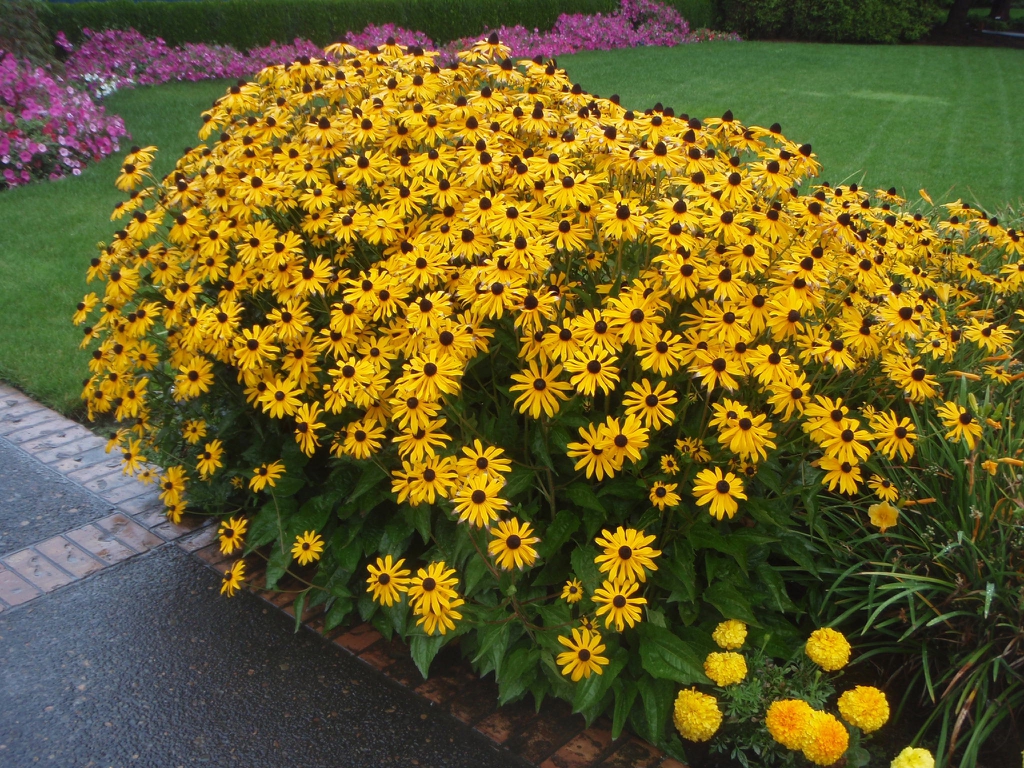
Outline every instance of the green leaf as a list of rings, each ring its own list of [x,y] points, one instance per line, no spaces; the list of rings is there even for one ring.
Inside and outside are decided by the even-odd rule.
[[[546,560],[559,551],[579,527],[579,519],[575,514],[567,510],[563,510],[558,512],[554,519],[546,528],[542,542],[537,547],[538,554],[541,558]]]
[[[701,660],[690,646],[676,636],[668,629],[645,622],[638,626],[640,638],[640,655],[643,669],[654,678],[668,680],[684,685],[709,682],[703,671]]]
[[[673,550],[666,553],[666,557],[660,558],[659,568],[654,577],[654,581],[668,589],[673,595],[667,602],[678,602],[678,597],[686,597],[690,603],[697,601],[697,579],[695,567],[695,555],[691,546],[686,541],[677,541],[673,546]]]
[[[271,590],[276,588],[277,583],[284,574],[292,560],[292,556],[289,548],[287,544],[282,547],[280,543],[276,543],[273,547],[271,555],[267,562],[266,573],[266,589]]]
[[[414,507],[404,506],[404,513],[407,521],[420,535],[425,545],[430,542],[432,506],[426,504],[420,504]]]
[[[798,610],[797,606],[793,603],[786,592],[785,583],[782,577],[774,567],[767,563],[762,563],[757,566],[756,571],[759,585],[767,592],[772,608],[784,613]]]
[[[308,593],[308,589],[298,594],[294,602],[293,607],[295,620],[294,631],[296,634],[302,626],[302,615],[305,609],[305,605]]]
[[[446,636],[438,634],[430,636],[424,635],[414,635],[410,641],[411,656],[413,660],[424,679],[428,679],[429,668],[444,642]]]
[[[814,546],[807,537],[792,531],[779,532],[779,538],[782,551],[791,559],[817,578],[818,572],[815,557],[817,553]]]
[[[362,496],[369,491],[374,488],[382,481],[388,478],[388,474],[379,467],[373,462],[366,463],[366,465],[354,489],[347,500],[350,503]]]
[[[353,601],[349,598],[339,598],[334,600],[331,606],[326,613],[324,627],[325,631],[333,629],[341,624],[352,610],[353,606]]]
[[[755,626],[760,626],[753,613],[749,602],[732,583],[720,580],[708,587],[703,594],[704,601],[712,605],[721,612],[726,619],[737,619]]]
[[[482,625],[477,632],[480,643],[473,661],[475,663],[484,662],[487,670],[493,669],[497,678],[500,674],[502,662],[510,640],[511,624],[506,621],[499,624]]]
[[[286,474],[278,479],[272,487],[268,487],[268,493],[279,500],[293,496],[300,491],[306,486],[307,482],[304,476],[300,472],[296,474]]]
[[[548,447],[548,443],[543,431],[540,428],[534,431],[531,443],[531,449],[532,457],[549,469],[554,470],[554,465]]]
[[[576,548],[571,555],[571,562],[574,573],[581,580],[588,591],[592,591],[598,587],[602,581],[601,574],[594,560],[598,553],[597,549],[592,545],[588,545]]]
[[[592,714],[596,715],[600,713],[588,712],[600,704],[605,695],[609,691],[628,662],[629,656],[625,650],[619,649],[617,653],[610,658],[608,665],[604,666],[601,675],[594,674],[578,683],[573,700],[573,711],[577,713]],[[588,721],[593,718],[587,717]]]
[[[487,564],[482,557],[477,556],[471,559],[464,570],[464,582],[465,584],[464,593],[467,597],[472,594],[474,590],[481,580],[488,572]]]
[[[575,504],[584,509],[588,509],[602,514],[606,514],[605,508],[590,485],[584,482],[577,482],[568,486],[565,490],[566,494]]]
[[[637,685],[632,681],[626,678],[619,678],[615,683],[613,687],[615,699],[612,722],[612,739],[617,740],[621,735],[631,712],[638,693]]]
[[[499,690],[499,703],[503,705],[520,697],[530,686],[537,676],[540,651],[537,647],[521,647],[512,652],[502,665],[501,674],[498,680]]]
[[[534,487],[536,474],[534,471],[519,466],[515,466],[507,478],[507,482],[502,491],[502,497],[508,500],[510,500],[527,490]]]
[[[653,679],[645,675],[639,679],[637,685],[643,704],[643,719],[639,724],[643,736],[656,745],[661,741],[665,726],[668,721],[672,711],[675,689],[675,685],[671,680],[661,679]]]
[[[320,532],[324,529],[334,505],[320,497],[316,497],[303,504],[296,514],[290,518],[286,529],[289,542],[306,531]]]
[[[280,534],[278,508],[272,500],[262,507],[252,519],[245,540],[247,554],[279,537]]]

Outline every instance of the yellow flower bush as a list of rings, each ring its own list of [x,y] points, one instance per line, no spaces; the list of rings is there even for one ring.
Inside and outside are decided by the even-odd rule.
[[[772,562],[806,563],[791,487],[856,498],[894,486],[884,476],[931,440],[976,447],[993,428],[957,384],[986,358],[1004,355],[1015,337],[1010,318],[988,298],[1018,296],[1024,288],[1021,237],[965,204],[921,211],[889,191],[811,183],[820,168],[811,147],[787,139],[777,127],[743,126],[731,113],[703,121],[659,106],[643,112],[586,93],[550,61],[512,59],[494,35],[442,69],[431,52],[389,43],[367,51],[340,44],[237,83],[203,115],[199,141],[164,179],[152,178],[153,147],[132,148],[119,183],[131,195],[114,210],[117,230],[92,259],[86,277],[99,286],[75,312],[91,357],[83,397],[90,416],[119,422],[112,444],[131,473],[150,460],[164,468],[157,485],[172,520],[190,511],[231,515],[224,550],[265,559],[268,589],[287,576],[301,593],[298,606],[325,605],[328,629],[357,611],[384,632],[405,636],[424,675],[441,644],[459,635],[481,673],[495,672],[503,699],[557,694],[595,717],[617,696],[632,696],[631,723],[663,744],[666,723],[652,723],[643,711],[668,711],[676,687],[706,682],[699,655],[678,633],[685,625],[709,636],[726,651],[742,647],[750,624],[767,615],[777,638],[795,639],[785,587]],[[686,738],[709,739],[722,721],[713,697],[684,689],[675,705],[675,722]],[[829,637],[807,643],[807,653],[827,670],[845,665],[850,650]],[[822,760],[838,746],[838,732],[824,726],[813,753]],[[225,583],[230,596],[243,580],[240,564]]]

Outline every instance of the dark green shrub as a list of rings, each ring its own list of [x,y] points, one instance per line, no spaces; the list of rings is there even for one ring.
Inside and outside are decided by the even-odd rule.
[[[719,26],[737,31],[746,37],[763,39],[782,38],[827,42],[893,43],[918,40],[930,31],[944,16],[944,4],[939,0],[719,0]]]
[[[134,2],[130,0],[108,0],[104,2],[52,3],[47,6],[46,21],[53,35],[62,30],[73,43],[81,40],[81,29],[136,29],[148,37],[162,37],[170,46],[191,42],[229,44],[244,50],[276,41],[285,43],[299,36],[322,45],[337,41],[348,31],[359,31],[369,24],[389,23],[424,32],[439,43],[477,34],[488,27],[521,24],[529,28],[551,29],[560,13],[609,13],[618,7],[616,0],[263,0],[257,3],[246,0],[157,2]],[[704,1],[684,0],[682,6],[707,7]]]
[[[55,55],[51,36],[44,21],[46,9],[46,5],[38,0],[0,0],[0,50],[38,65],[60,68]]]

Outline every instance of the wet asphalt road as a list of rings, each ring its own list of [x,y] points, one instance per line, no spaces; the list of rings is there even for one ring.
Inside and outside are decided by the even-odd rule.
[[[294,635],[292,620],[247,593],[229,600],[218,596],[220,579],[196,560],[169,544],[62,589],[0,614],[0,768],[52,765],[62,768],[241,766],[248,768],[359,768],[371,766],[486,767],[525,766],[517,758],[493,748],[483,737],[305,629]],[[0,491],[9,487],[12,475],[4,474]]]
[[[7,554],[107,515],[114,511],[112,506],[104,502],[0,437],[0,554]]]

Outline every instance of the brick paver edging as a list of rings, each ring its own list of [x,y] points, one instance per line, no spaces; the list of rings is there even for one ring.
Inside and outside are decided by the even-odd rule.
[[[0,436],[117,510],[113,514],[0,558],[0,611],[19,605],[170,541],[223,575],[231,560],[220,553],[216,528],[209,518],[186,516],[178,526],[165,518],[157,489],[122,474],[119,459],[104,452],[105,441],[83,426],[50,410],[14,389],[0,383]],[[429,680],[423,681],[404,643],[383,638],[370,624],[363,624],[325,631],[322,607],[305,610],[301,624],[484,735],[538,768],[686,768],[650,744],[628,734],[613,742],[610,723],[604,717],[588,727],[580,715],[574,715],[566,703],[549,698],[537,713],[526,700],[499,708],[497,685],[475,675],[464,660],[438,656]],[[264,573],[255,562],[246,580],[251,590],[269,604],[293,617],[293,593],[263,591],[255,586]]]

